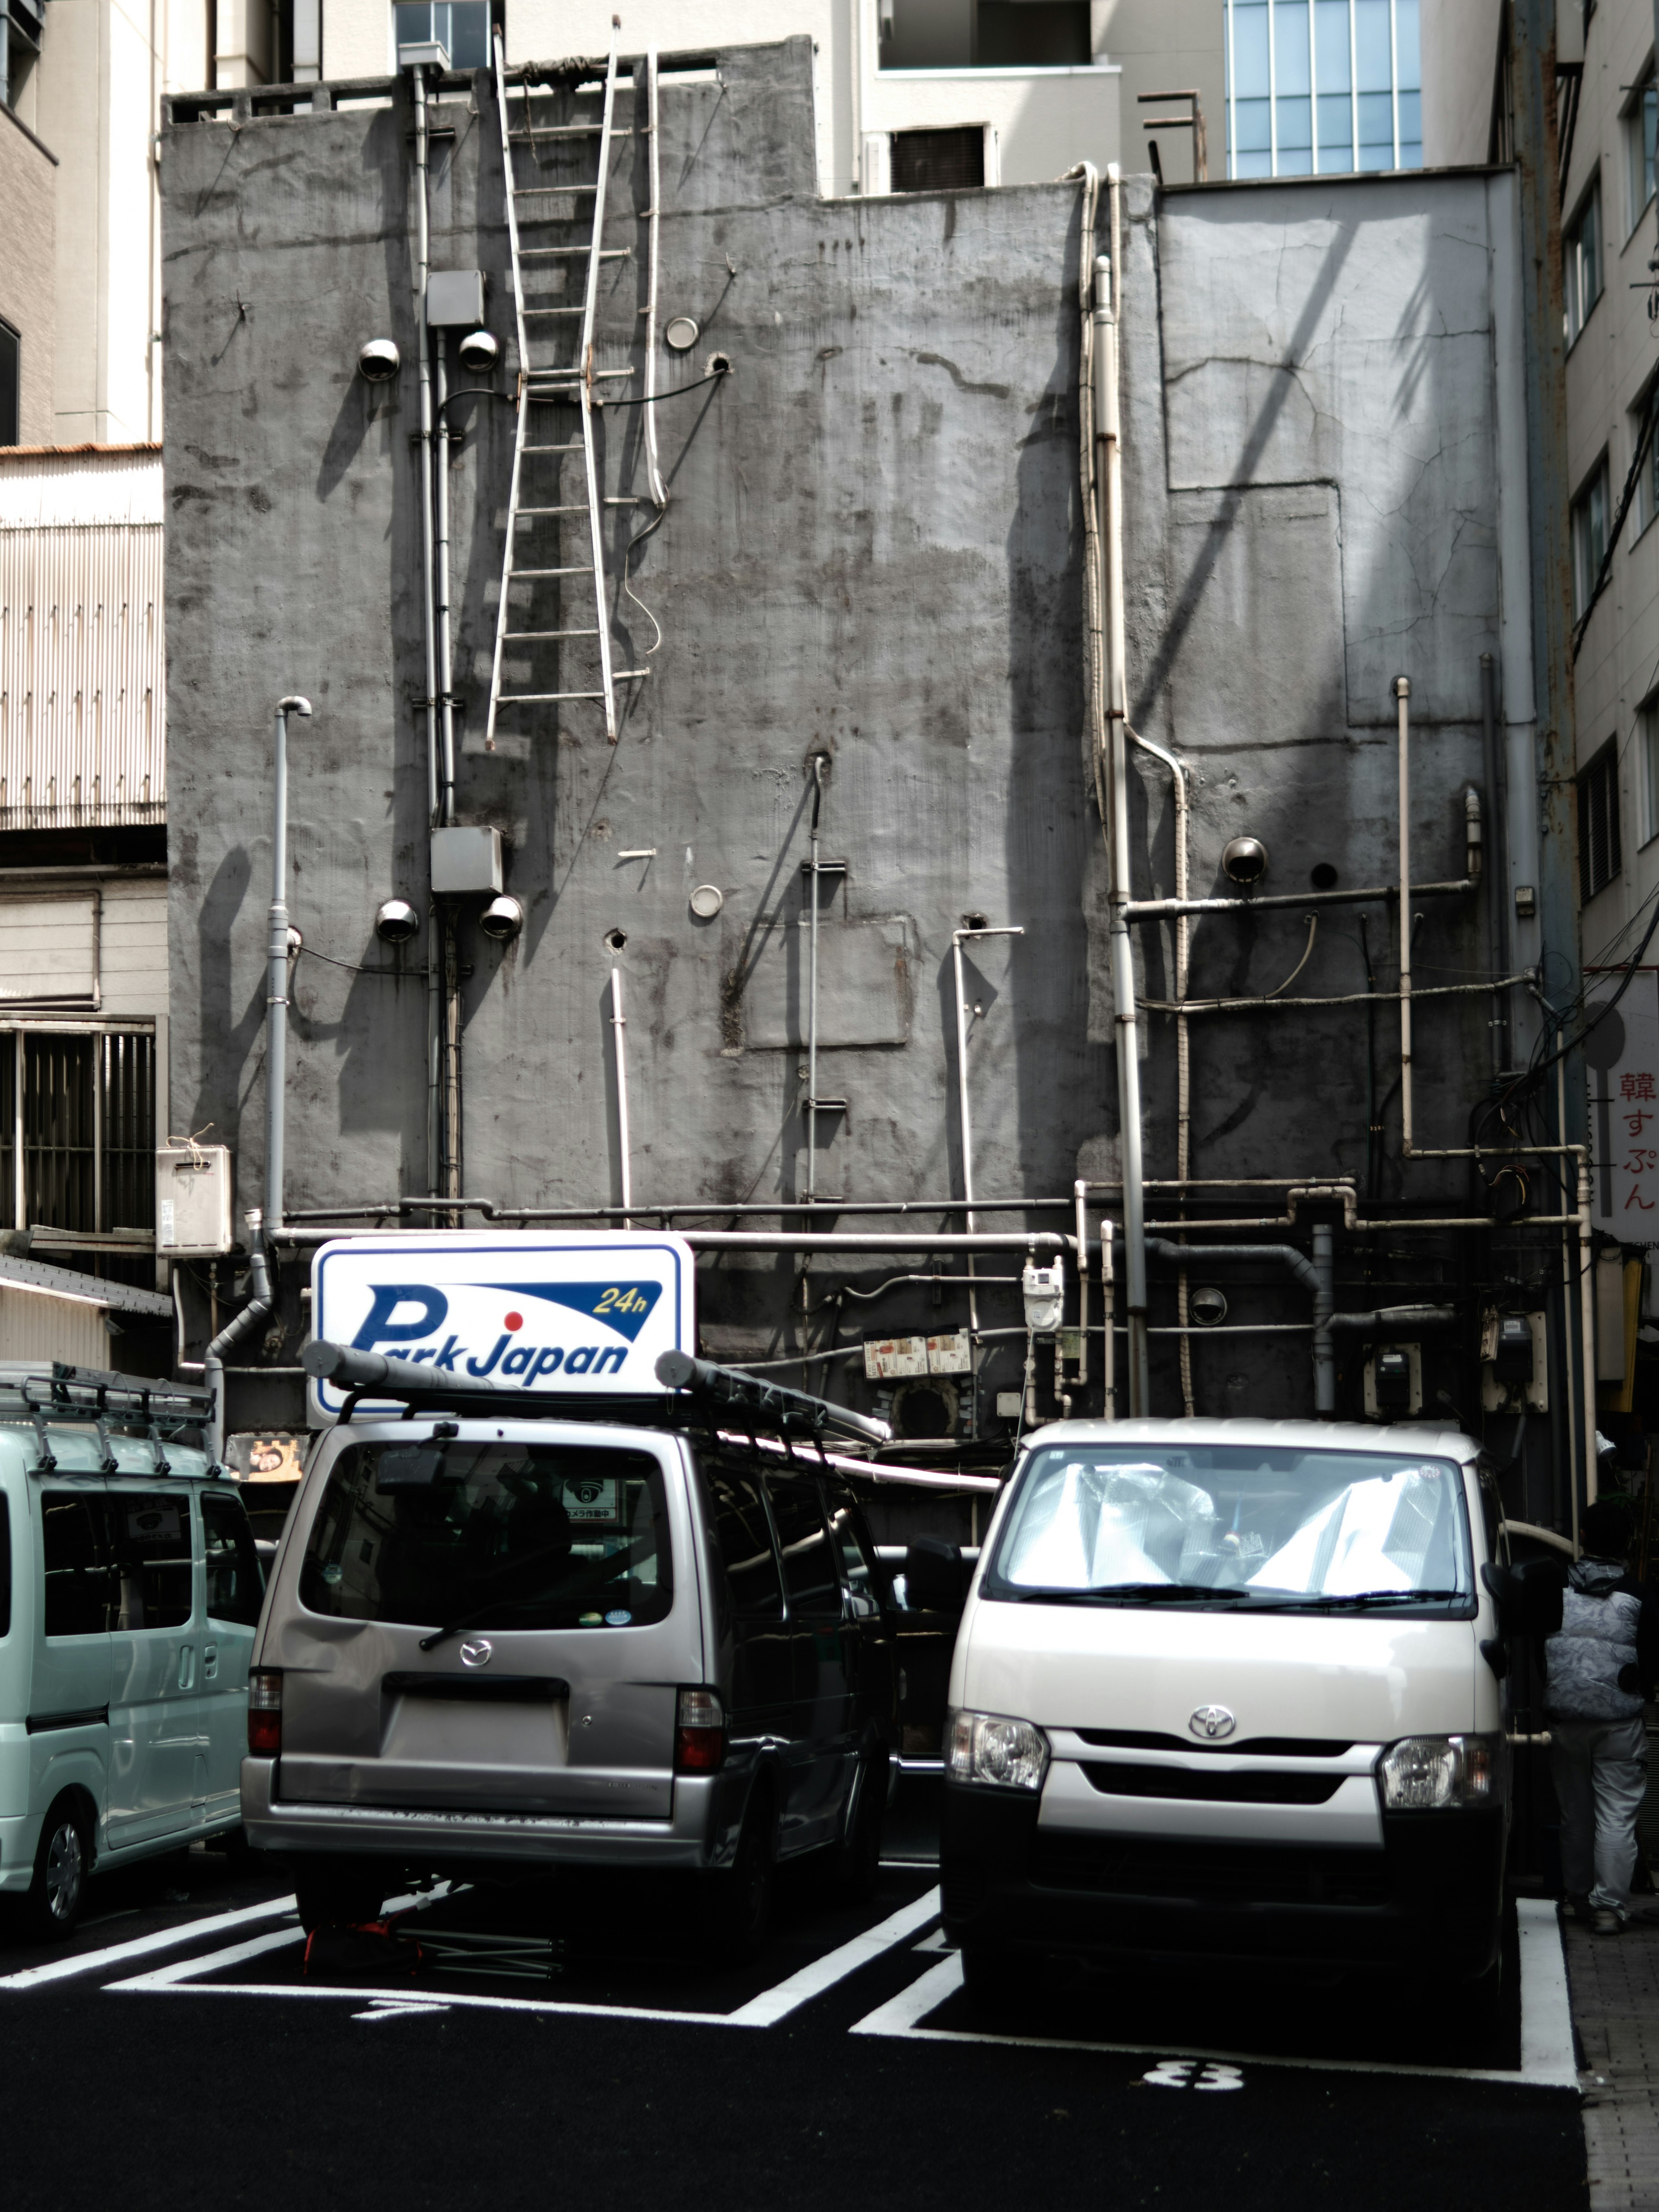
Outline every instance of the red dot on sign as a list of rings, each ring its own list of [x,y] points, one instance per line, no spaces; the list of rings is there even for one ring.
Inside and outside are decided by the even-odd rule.
[[[516,1331],[523,1326],[523,1316],[514,1310],[505,1315],[504,1326],[507,1331]]]

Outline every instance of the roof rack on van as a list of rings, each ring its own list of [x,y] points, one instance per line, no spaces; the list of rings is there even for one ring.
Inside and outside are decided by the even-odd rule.
[[[886,1425],[830,1402],[673,1350],[659,1355],[655,1371],[663,1393],[635,1395],[504,1390],[497,1386],[465,1384],[410,1362],[319,1340],[303,1347],[301,1364],[313,1379],[332,1382],[348,1394],[339,1419],[349,1421],[365,1395],[393,1399],[406,1407],[490,1414],[672,1425],[684,1420],[689,1398],[706,1410],[723,1409],[749,1427],[777,1434],[817,1438],[834,1430],[880,1443],[891,1434]]]
[[[33,1423],[40,1448],[40,1466],[48,1470],[57,1464],[46,1432],[49,1419],[69,1419],[94,1423],[103,1443],[105,1467],[113,1471],[107,1432],[112,1425],[153,1440],[157,1447],[157,1472],[171,1472],[161,1450],[163,1432],[174,1438],[181,1429],[203,1427],[211,1413],[212,1393],[193,1386],[137,1378],[61,1362],[0,1361],[0,1421],[20,1416]]]

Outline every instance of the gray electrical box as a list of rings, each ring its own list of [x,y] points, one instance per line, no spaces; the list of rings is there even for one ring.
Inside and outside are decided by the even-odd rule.
[[[431,889],[435,896],[494,896],[504,889],[501,832],[494,827],[453,826],[434,830],[431,836]]]
[[[427,286],[427,322],[431,328],[458,327],[471,330],[477,328],[484,320],[485,278],[482,270],[429,271]]]
[[[159,1149],[156,1157],[156,1249],[159,1257],[219,1256],[233,1249],[231,1158],[228,1146],[175,1144]]]

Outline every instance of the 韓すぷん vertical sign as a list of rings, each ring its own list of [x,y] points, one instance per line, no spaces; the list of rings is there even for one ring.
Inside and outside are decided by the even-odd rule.
[[[462,1231],[418,1237],[344,1238],[320,1247],[313,1263],[313,1327],[317,1338],[417,1364],[468,1389],[635,1394],[656,1391],[655,1360],[666,1349],[694,1350],[694,1256],[684,1241],[667,1234],[508,1235]],[[331,1421],[343,1410],[346,1394],[327,1382],[311,1385],[313,1420]]]

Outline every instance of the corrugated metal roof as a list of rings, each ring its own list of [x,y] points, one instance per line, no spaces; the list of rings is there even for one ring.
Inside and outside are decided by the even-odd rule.
[[[164,519],[162,452],[158,445],[88,445],[69,447],[9,448],[0,452],[0,528],[94,523],[161,523]]]

